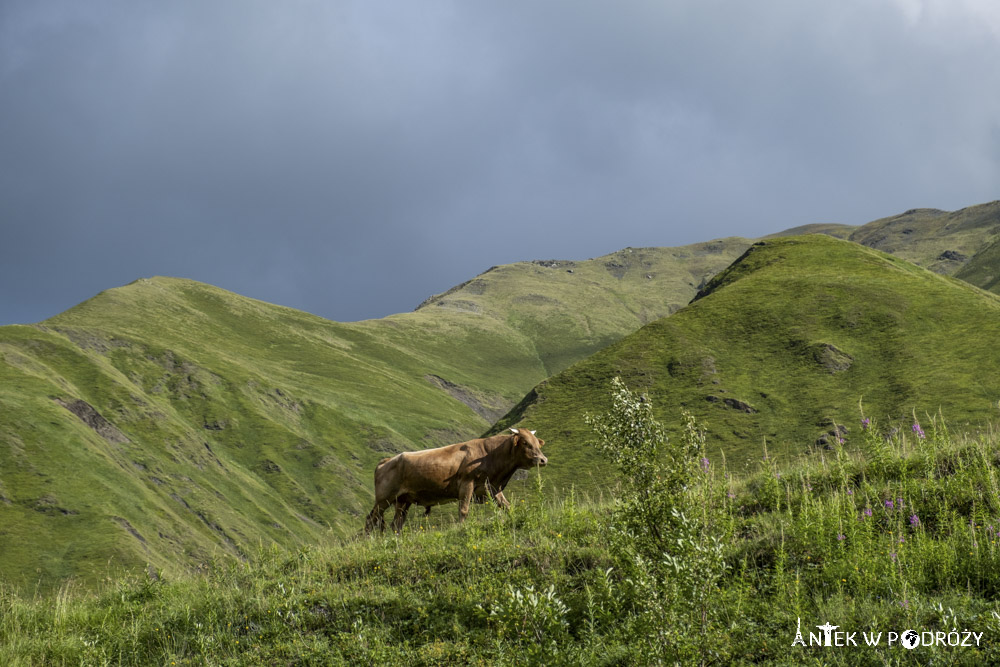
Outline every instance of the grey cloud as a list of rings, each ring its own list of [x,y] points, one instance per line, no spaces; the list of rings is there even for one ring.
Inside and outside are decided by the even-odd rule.
[[[0,110],[0,323],[43,319],[105,288],[151,274],[180,275],[341,320],[400,312],[493,264],[539,257],[582,258],[633,245],[671,245],[736,234],[752,236],[815,221],[861,222],[917,206],[955,208],[997,198],[1000,164],[996,140],[1000,107],[1000,52],[993,17],[976,16],[976,3],[847,2],[630,1],[613,4],[580,0],[494,3],[244,2],[7,2],[0,9],[0,86],[8,93]]]

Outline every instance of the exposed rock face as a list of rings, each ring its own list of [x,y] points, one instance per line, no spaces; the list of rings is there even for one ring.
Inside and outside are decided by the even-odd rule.
[[[54,400],[79,418],[88,426],[110,443],[115,444],[128,443],[129,439],[121,431],[102,416],[88,403],[80,399],[70,402],[58,398]]]
[[[965,261],[967,258],[967,256],[961,253],[954,250],[946,250],[937,257],[937,260],[961,261]]]
[[[488,422],[494,423],[508,411],[511,405],[488,405],[478,396],[466,388],[435,375],[428,375],[424,377],[432,384],[445,391],[457,400],[463,403]]]
[[[725,407],[738,410],[749,414],[753,414],[757,412],[755,408],[746,402],[733,398],[722,398],[713,395],[709,395],[705,398],[710,402],[716,403],[721,402]]]
[[[838,443],[842,444],[846,439],[849,430],[846,426],[839,424],[835,424],[828,431],[820,435],[816,441],[816,445],[825,449],[830,450],[834,450],[834,445]]]
[[[828,343],[822,343],[812,346],[812,353],[815,360],[832,374],[845,371],[851,366],[854,360],[852,356],[833,345]]]

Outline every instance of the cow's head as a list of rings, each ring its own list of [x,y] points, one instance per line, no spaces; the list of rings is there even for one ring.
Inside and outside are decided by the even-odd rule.
[[[547,465],[547,457],[540,451],[545,441],[535,437],[535,431],[531,431],[527,429],[520,429],[510,428],[514,435],[513,438],[512,448],[518,458],[519,467],[526,468],[537,466],[543,466]]]

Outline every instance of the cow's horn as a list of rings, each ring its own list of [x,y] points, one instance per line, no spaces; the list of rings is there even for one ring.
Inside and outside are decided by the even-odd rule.
[[[510,426],[510,431],[515,434],[517,434],[519,433],[518,429],[511,427]]]
[[[531,434],[533,435],[537,432],[534,430],[530,431]]]

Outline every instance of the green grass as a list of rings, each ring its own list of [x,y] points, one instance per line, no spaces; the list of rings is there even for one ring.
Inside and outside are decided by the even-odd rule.
[[[694,413],[708,428],[710,452],[723,452],[735,463],[758,458],[763,446],[782,459],[793,459],[815,449],[814,443],[839,424],[849,427],[845,437],[853,444],[858,434],[854,419],[860,397],[868,412],[897,419],[945,411],[958,426],[977,425],[995,418],[1000,394],[1000,364],[992,332],[1000,329],[1000,299],[955,279],[943,277],[892,256],[823,235],[779,238],[757,244],[739,261],[713,279],[698,300],[671,316],[657,321],[538,385],[533,394],[494,427],[495,431],[520,423],[545,433],[555,486],[573,481],[586,489],[598,464],[592,448],[586,446],[588,431],[583,414],[603,410],[608,403],[605,387],[614,375],[650,394],[655,405],[684,407]]]
[[[698,520],[702,538],[721,540],[726,569],[699,608],[651,584],[646,570],[609,549],[613,502],[565,493],[557,501],[535,502],[514,495],[510,514],[478,505],[466,524],[456,525],[447,511],[412,520],[402,535],[349,540],[328,535],[316,546],[287,550],[270,543],[256,547],[244,563],[225,558],[210,561],[199,573],[175,576],[117,573],[93,589],[69,583],[50,596],[0,592],[0,662],[6,665],[101,664],[362,664],[651,664],[659,660],[689,664],[988,664],[1000,658],[1000,441],[995,433],[951,435],[941,421],[923,423],[924,439],[913,433],[907,420],[887,439],[888,427],[873,422],[854,449],[840,447],[794,465],[778,465],[772,457],[732,470],[718,457],[701,466],[681,501]],[[979,648],[887,646],[887,634],[878,648],[791,647],[798,618],[806,636],[826,621],[859,633],[968,630],[983,634]]]
[[[914,209],[898,215],[870,222],[854,230],[847,238],[860,244],[890,253],[939,273],[953,275],[962,268],[964,263],[997,238],[1000,233],[1000,200],[951,212],[929,209]],[[949,251],[965,256],[965,260],[948,259],[944,254]]]

